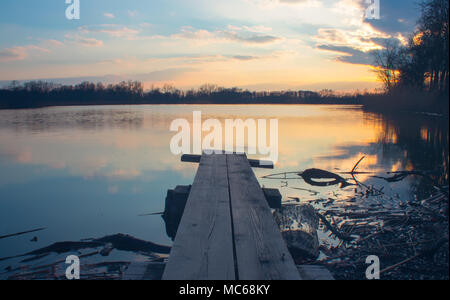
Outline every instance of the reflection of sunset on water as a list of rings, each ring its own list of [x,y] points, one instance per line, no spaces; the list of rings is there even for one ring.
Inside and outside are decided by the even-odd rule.
[[[153,107],[143,106],[139,107],[79,108],[56,108],[34,112],[28,111],[21,112],[23,119],[18,123],[8,123],[7,116],[3,120],[0,134],[2,139],[10,142],[1,146],[0,152],[4,159],[12,160],[20,164],[42,166],[53,169],[62,169],[71,174],[85,178],[100,177],[115,179],[131,179],[141,176],[147,171],[155,172],[169,170],[181,173],[188,177],[193,175],[193,168],[188,164],[179,164],[179,157],[172,155],[169,150],[169,142],[174,133],[169,131],[170,121],[177,118],[184,118],[192,122],[192,112],[197,106],[178,106],[167,109],[163,106]],[[246,106],[208,106],[203,109],[203,119],[216,118],[220,121],[231,118],[279,118],[279,161],[276,166],[277,170],[283,171],[298,170],[313,166],[320,169],[347,171],[364,155],[365,158],[359,167],[372,172],[400,170],[400,161],[394,161],[387,165],[380,161],[378,153],[368,153],[368,149],[377,144],[381,136],[395,144],[396,140],[395,132],[383,131],[383,127],[379,120],[371,120],[355,109],[350,115],[347,110],[324,106],[271,106],[269,111],[264,105],[250,107]],[[37,126],[27,120],[48,119]],[[425,139],[427,133],[426,128],[421,128],[421,136]],[[359,179],[363,181],[368,178],[369,174],[360,174]],[[77,127],[77,118],[83,118],[83,124]],[[4,185],[9,181],[5,178]]]

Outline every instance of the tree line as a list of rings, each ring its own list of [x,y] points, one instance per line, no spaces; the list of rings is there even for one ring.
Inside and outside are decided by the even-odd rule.
[[[390,94],[399,90],[414,90],[430,92],[439,95],[448,95],[449,87],[449,34],[448,30],[449,8],[449,4],[448,0],[426,0],[420,3],[421,15],[417,23],[416,30],[411,34],[406,45],[402,45],[397,41],[391,40],[384,44],[384,49],[374,52],[375,73],[377,73],[379,80],[383,83],[386,93]]]
[[[361,102],[361,93],[338,93],[326,89],[318,92],[312,91],[299,91],[257,92],[236,88],[226,88],[211,84],[204,84],[197,89],[183,90],[178,89],[172,85],[166,84],[161,87],[153,87],[146,91],[142,83],[137,81],[123,81],[119,83],[106,85],[102,83],[83,82],[76,85],[63,85],[41,81],[33,81],[22,83],[13,81],[9,86],[0,90],[0,108],[6,109],[11,108],[29,108],[51,106],[88,105],[144,104],[294,104],[298,103],[315,104],[357,104]]]

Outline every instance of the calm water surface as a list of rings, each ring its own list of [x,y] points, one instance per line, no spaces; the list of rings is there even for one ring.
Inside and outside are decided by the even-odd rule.
[[[71,241],[120,233],[126,233],[142,239],[168,245],[172,243],[165,233],[164,224],[160,216],[137,216],[146,213],[163,211],[166,191],[178,185],[192,184],[197,165],[180,162],[180,157],[170,153],[169,144],[174,133],[169,131],[170,122],[178,117],[192,120],[193,110],[201,110],[204,118],[216,118],[222,121],[227,118],[279,118],[279,160],[273,172],[298,171],[314,167],[336,172],[349,171],[362,156],[366,156],[359,167],[359,171],[369,171],[386,176],[386,171],[409,170],[437,170],[436,180],[448,183],[448,121],[435,116],[411,115],[391,119],[363,112],[359,107],[347,106],[296,105],[286,106],[269,105],[241,106],[121,106],[63,107],[26,110],[0,110],[0,236],[40,227],[49,228],[38,233],[0,240],[0,257],[17,255],[60,241]],[[340,189],[336,186],[323,188],[309,186],[301,180],[290,180],[287,187],[279,180],[260,179],[261,185],[280,188],[286,203],[291,196],[306,200],[321,197],[349,197],[354,188]],[[383,201],[392,201],[393,206],[403,201],[410,201],[419,195],[427,193],[420,178],[409,177],[399,182],[391,183],[360,174],[357,179],[366,184],[382,185],[387,196]],[[317,190],[319,195],[291,188],[293,187]],[[257,176],[267,175],[273,171],[257,169]],[[11,265],[12,261],[0,262],[0,267]],[[29,240],[34,236],[38,237],[37,243]]]

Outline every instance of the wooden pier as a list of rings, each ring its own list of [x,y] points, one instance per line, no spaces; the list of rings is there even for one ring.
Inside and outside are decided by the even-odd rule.
[[[189,194],[169,258],[163,274],[163,279],[168,280],[300,280],[301,276],[288,250],[278,227],[273,218],[264,194],[255,176],[251,167],[271,167],[266,163],[260,165],[258,161],[248,160],[245,154],[205,154],[201,156],[183,156],[182,161],[199,162],[199,167]]]

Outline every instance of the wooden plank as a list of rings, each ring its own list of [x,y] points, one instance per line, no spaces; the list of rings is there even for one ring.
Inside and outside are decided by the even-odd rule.
[[[273,162],[265,160],[248,159],[249,163],[250,163],[251,167],[258,168],[262,168],[271,169],[275,168]],[[200,160],[202,156],[201,155],[189,154],[186,154],[182,155],[181,160],[183,162],[189,162],[196,163],[200,162]]]
[[[299,280],[300,276],[296,267],[270,211],[262,190],[249,164],[245,155],[227,155],[228,177],[230,189],[231,205],[238,276],[238,280]]]
[[[132,262],[124,272],[122,280],[161,280],[165,265],[165,263],[161,262]]]
[[[127,281],[132,280],[142,280],[147,270],[147,263],[143,262],[132,262],[127,268],[124,272],[122,279]]]
[[[185,208],[163,277],[166,280],[215,280],[226,279],[231,280],[235,279],[230,207],[230,201],[228,187],[226,155],[203,155],[186,204]]]
[[[328,269],[327,270],[324,266],[314,265],[298,265],[297,267],[301,276],[304,280],[335,280],[333,276]]]

